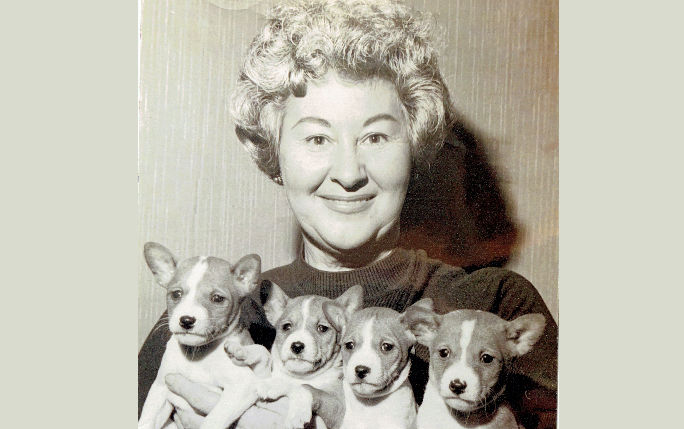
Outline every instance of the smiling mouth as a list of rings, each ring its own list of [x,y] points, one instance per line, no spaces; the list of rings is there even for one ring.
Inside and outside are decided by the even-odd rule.
[[[375,195],[367,195],[342,196],[328,195],[318,195],[318,196],[328,208],[334,211],[347,214],[357,213],[365,210],[371,205]]]

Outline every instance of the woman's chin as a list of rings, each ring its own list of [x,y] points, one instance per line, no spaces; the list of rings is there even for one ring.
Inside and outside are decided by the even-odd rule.
[[[336,240],[330,240],[326,242],[330,248],[332,254],[334,254],[339,261],[357,261],[362,262],[365,264],[371,262],[377,258],[381,248],[376,242],[364,238],[356,239],[352,239],[355,237],[345,237],[344,239]]]
[[[372,246],[369,246],[369,241],[363,239],[359,239],[355,240],[351,238],[344,237],[338,240],[328,240],[327,242],[334,251],[343,255],[348,254],[348,255],[361,256],[357,254],[359,252],[363,253],[368,252],[367,248]]]
[[[388,246],[392,248],[394,243],[389,234],[384,234],[381,228],[371,228],[367,225],[352,225],[342,228],[332,228],[318,232],[318,239],[316,240],[334,253],[346,256],[359,257],[366,253],[370,256],[375,253],[385,250]]]

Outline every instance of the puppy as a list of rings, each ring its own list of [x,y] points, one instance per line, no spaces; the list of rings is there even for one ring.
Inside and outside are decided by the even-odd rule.
[[[363,288],[357,285],[349,289],[335,300],[313,295],[290,298],[274,283],[263,307],[269,321],[276,329],[276,336],[271,350],[272,368],[272,377],[257,384],[258,395],[260,399],[277,399],[282,396],[289,396],[290,403],[286,427],[300,427],[311,421],[313,412],[316,416],[315,423],[317,428],[325,427],[335,429],[339,428],[344,412],[342,381],[342,357],[339,345],[347,322],[353,313],[361,307],[363,298]]]
[[[348,323],[342,342],[342,353],[344,365],[344,378],[343,383],[345,402],[345,413],[342,429],[377,429],[381,428],[404,429],[415,427],[416,407],[412,388],[408,380],[411,365],[409,358],[416,340],[400,313],[388,308],[378,307],[370,307],[354,313],[352,320]]]
[[[508,322],[491,313],[475,310],[458,310],[440,316],[433,312],[431,299],[423,299],[407,309],[405,319],[420,344],[427,346],[430,351],[429,377],[423,401],[418,412],[417,421],[419,429],[438,428],[442,429],[457,428],[483,428],[500,429],[519,428],[511,407],[501,398],[505,388],[506,370],[514,358],[527,353],[542,335],[546,320],[542,314],[527,314]]]
[[[240,322],[240,302],[259,285],[261,259],[256,255],[248,255],[242,258],[233,266],[226,261],[213,257],[195,257],[177,263],[176,259],[168,249],[156,243],[149,242],[144,245],[144,257],[157,282],[167,290],[168,323],[172,336],[167,344],[157,376],[147,396],[138,425],[139,428],[156,429],[166,425],[174,425],[169,420],[174,404],[190,407],[182,398],[170,392],[165,383],[165,378],[168,374],[179,373],[196,382],[215,387],[215,391],[221,394],[219,404],[207,417],[202,425],[203,429],[224,429],[229,422],[225,414],[230,412],[229,404],[247,390],[257,377],[251,367],[234,365],[224,351],[224,343],[229,349],[233,344],[249,347],[253,342],[245,326]],[[267,361],[256,370],[263,374]]]

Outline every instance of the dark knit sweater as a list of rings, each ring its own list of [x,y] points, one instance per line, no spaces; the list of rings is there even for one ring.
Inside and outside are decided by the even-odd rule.
[[[263,300],[268,290],[268,280],[276,283],[290,296],[314,294],[335,298],[355,284],[361,284],[365,288],[364,306],[383,306],[392,308],[400,312],[421,298],[433,298],[435,310],[441,314],[460,308],[478,309],[492,312],[509,321],[525,313],[541,313],[546,317],[547,323],[544,334],[531,351],[517,360],[509,379],[508,395],[511,403],[518,408],[527,427],[536,426],[534,414],[539,408],[548,410],[555,408],[555,395],[557,375],[557,326],[538,292],[525,278],[513,272],[497,268],[487,268],[469,273],[460,268],[453,267],[427,257],[424,251],[396,249],[387,257],[364,268],[349,271],[333,272],[320,271],[310,266],[300,258],[290,264],[264,272],[260,297],[254,297],[243,305],[243,316],[255,341],[270,348],[274,335],[273,329],[267,321],[260,306],[254,301]],[[139,352],[139,410],[156,375],[169,335],[168,329],[154,329]],[[416,399],[420,404],[428,375],[428,357],[426,348],[418,346],[410,377]],[[535,404],[535,397],[541,398]]]

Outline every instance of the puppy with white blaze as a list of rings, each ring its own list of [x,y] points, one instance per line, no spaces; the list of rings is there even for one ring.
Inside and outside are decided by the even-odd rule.
[[[344,375],[345,413],[342,429],[406,429],[415,427],[416,413],[416,405],[408,376],[411,368],[410,359],[416,340],[400,313],[392,309],[380,307],[371,307],[356,312],[346,328],[342,343],[342,351],[344,366]]]
[[[258,376],[267,375],[268,354],[260,355],[256,366],[234,364],[225,351],[235,345],[258,354],[261,346],[254,345],[247,329],[241,319],[240,303],[257,288],[261,271],[261,261],[258,255],[248,255],[242,258],[234,265],[216,257],[195,257],[178,262],[168,249],[159,244],[150,242],[145,244],[144,253],[146,261],[156,280],[167,292],[168,325],[172,335],[167,344],[156,378],[147,395],[138,425],[139,429],[157,429],[163,427],[175,427],[174,422],[169,419],[174,407],[191,408],[186,401],[169,390],[165,382],[167,375],[180,374],[195,382],[200,383],[220,394],[219,403],[203,422],[202,429],[224,429],[234,418],[230,416],[232,404],[251,389]]]
[[[494,314],[478,310],[457,310],[440,316],[434,312],[431,299],[423,299],[406,310],[405,319],[419,343],[428,347],[430,351],[429,376],[423,401],[418,412],[417,421],[419,429],[439,429],[462,428],[513,429],[519,426],[513,411],[504,398],[506,372],[515,358],[528,352],[543,334],[546,320],[542,314],[527,314],[510,321],[504,320]]]

